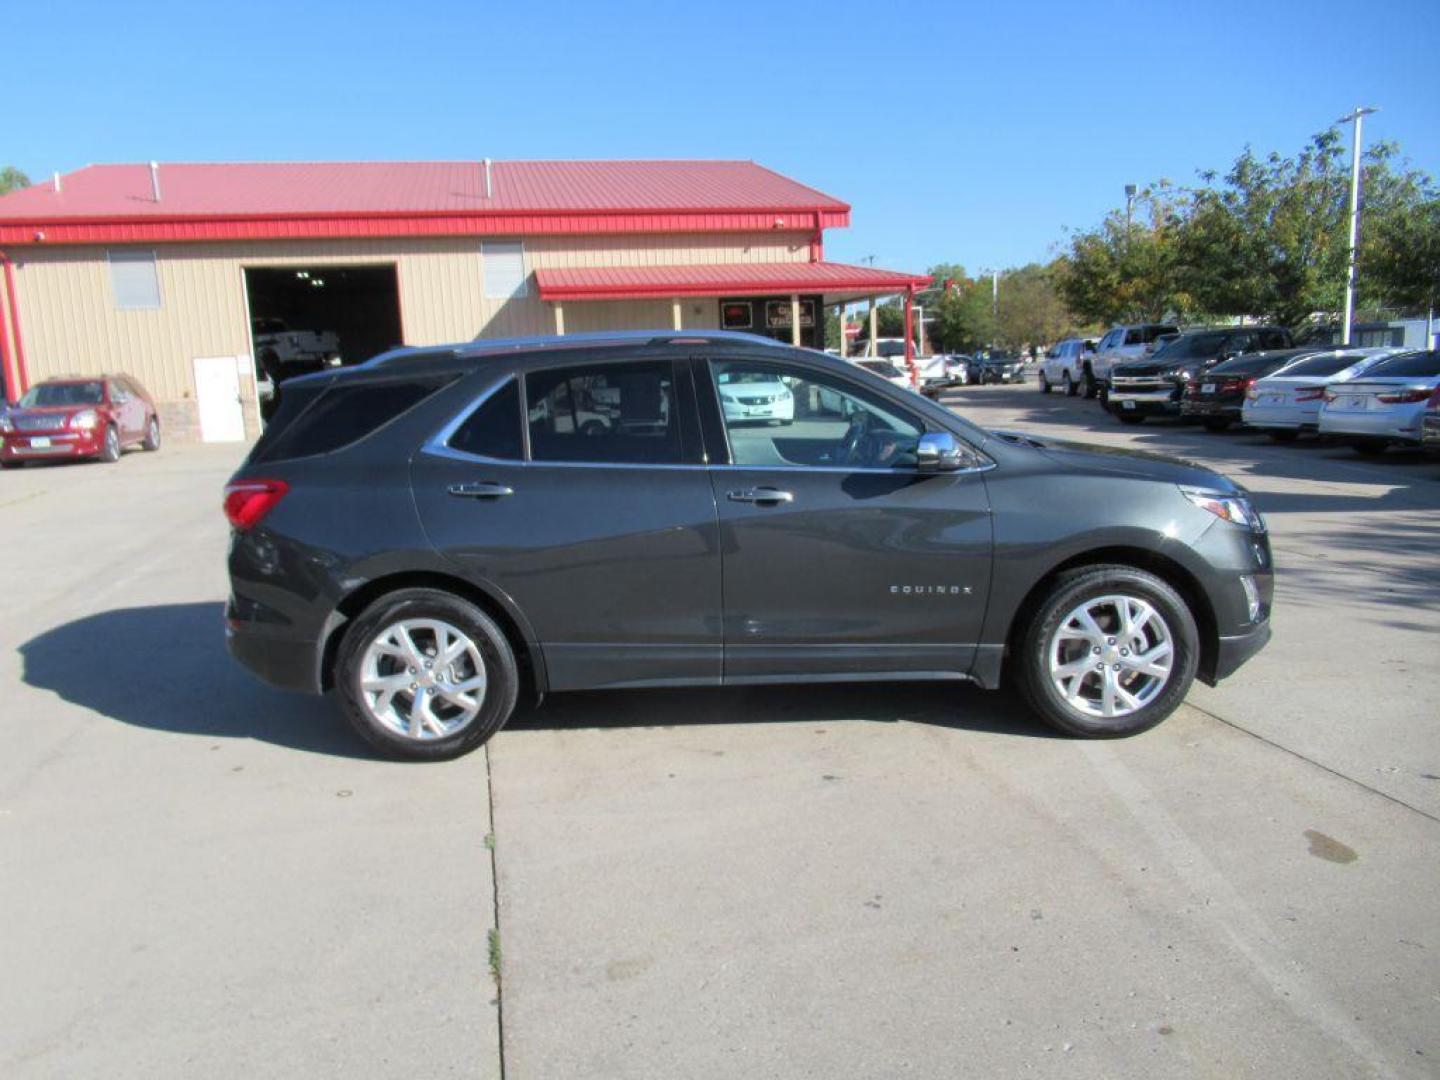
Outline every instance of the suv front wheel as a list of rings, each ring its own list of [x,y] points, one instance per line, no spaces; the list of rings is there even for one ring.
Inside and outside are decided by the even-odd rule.
[[[1153,574],[1120,564],[1082,567],[1060,575],[1041,602],[1019,644],[1018,687],[1029,705],[1050,725],[1073,736],[1114,737],[1137,733],[1158,724],[1179,706],[1194,680],[1199,656],[1199,638],[1195,619],[1182,597],[1167,583]]]
[[[335,682],[347,719],[362,738],[390,757],[437,761],[462,755],[481,745],[509,719],[518,698],[519,677],[513,650],[500,627],[474,604],[450,593],[432,589],[406,589],[378,599],[357,618],[342,641],[336,663]]]

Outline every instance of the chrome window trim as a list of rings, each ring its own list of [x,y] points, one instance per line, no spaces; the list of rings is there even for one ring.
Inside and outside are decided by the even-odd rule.
[[[510,382],[520,378],[520,372],[511,372],[484,389],[420,446],[420,453],[451,460],[496,466],[515,467],[536,467],[708,471],[802,471],[816,473],[903,476],[956,476],[988,472],[996,468],[998,464],[966,443],[971,453],[980,459],[980,464],[950,471],[922,472],[916,467],[894,469],[827,466],[811,466],[796,464],[766,466],[754,465],[683,463],[635,463],[535,461],[528,457],[528,438],[525,442],[527,456],[523,459],[502,459],[460,451],[449,446],[449,441],[469,417]],[[527,427],[522,423],[522,434]]]

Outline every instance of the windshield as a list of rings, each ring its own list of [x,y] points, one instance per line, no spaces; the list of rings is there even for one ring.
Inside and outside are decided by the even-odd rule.
[[[1150,359],[1157,361],[1162,360],[1183,360],[1210,357],[1218,355],[1226,339],[1230,336],[1228,332],[1216,332],[1183,335],[1157,349]]]
[[[1307,377],[1323,377],[1336,374],[1360,362],[1366,358],[1364,354],[1354,353],[1325,353],[1302,360],[1287,369],[1282,373],[1286,377],[1296,376]]]
[[[1367,378],[1392,377],[1440,376],[1440,351],[1406,353],[1396,356],[1369,369],[1365,373]]]
[[[50,407],[96,405],[103,403],[103,384],[98,381],[83,382],[49,383],[33,386],[18,402],[19,407]]]

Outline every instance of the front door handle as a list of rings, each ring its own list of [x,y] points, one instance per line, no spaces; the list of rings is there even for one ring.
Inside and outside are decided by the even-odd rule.
[[[465,498],[493,499],[511,495],[513,491],[512,487],[496,482],[472,482],[453,484],[448,489],[448,493],[453,496]]]
[[[731,491],[726,494],[729,501],[751,503],[762,505],[776,505],[784,503],[790,503],[794,501],[793,493],[769,487],[761,487],[749,489]]]

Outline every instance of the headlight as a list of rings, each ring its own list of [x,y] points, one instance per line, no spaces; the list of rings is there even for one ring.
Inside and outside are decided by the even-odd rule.
[[[1205,489],[1180,486],[1179,490],[1193,504],[1210,512],[1221,519],[1261,532],[1266,531],[1266,525],[1263,518],[1246,496],[1217,492]]]
[[[14,425],[12,420],[7,416],[0,416],[0,432],[6,433],[10,433],[14,431]]]
[[[95,410],[85,410],[73,415],[70,420],[70,427],[79,430],[91,430],[99,424],[99,416]]]
[[[1193,377],[1193,373],[1187,369],[1183,369],[1175,373],[1173,377],[1176,381],[1187,382]]]

